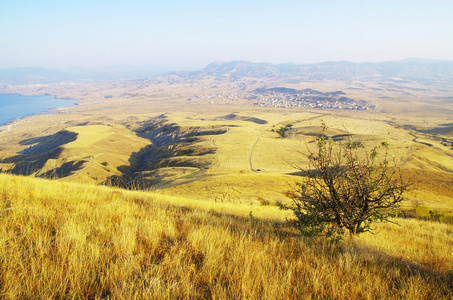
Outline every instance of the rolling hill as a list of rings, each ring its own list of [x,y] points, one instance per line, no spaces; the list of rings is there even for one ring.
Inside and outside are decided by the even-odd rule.
[[[200,71],[175,74],[145,80],[64,85],[5,87],[19,93],[45,93],[80,99],[79,105],[53,113],[25,118],[3,127],[0,138],[0,298],[125,298],[209,298],[259,299],[263,298],[414,299],[450,299],[452,294],[453,151],[450,72],[444,63],[406,61],[384,65],[375,64],[331,63],[311,65],[278,65],[243,62],[215,63]],[[363,148],[362,154],[385,141],[390,145],[391,163],[401,166],[401,173],[410,185],[398,217],[391,220],[401,225],[376,223],[377,235],[363,234],[334,243],[322,237],[310,239],[304,237],[285,219],[293,217],[288,211],[279,211],[277,202],[291,204],[291,192],[297,183],[304,180],[300,168],[310,168],[307,157],[316,146],[316,137],[320,135],[322,120],[330,127],[326,134],[336,142],[347,142],[350,137]],[[360,110],[320,107],[259,106],[252,104],[258,99],[289,99],[295,94],[313,94],[313,102],[322,101],[315,97],[365,99],[380,109]],[[436,78],[441,83],[429,85],[402,78]],[[285,80],[295,74],[297,80]]]

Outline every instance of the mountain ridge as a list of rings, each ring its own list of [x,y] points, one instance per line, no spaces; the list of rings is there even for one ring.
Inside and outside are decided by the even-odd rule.
[[[146,66],[141,67],[123,66],[110,67],[97,70],[91,70],[80,68],[69,68],[61,70],[54,70],[41,67],[27,68],[10,68],[0,69],[0,83],[7,84],[21,84],[54,83],[69,81],[101,81],[124,80],[137,80],[157,77],[178,76],[184,79],[201,79],[207,76],[213,76],[234,79],[246,77],[253,78],[278,78],[296,76],[304,77],[310,80],[349,80],[381,78],[390,78],[394,77],[408,80],[423,81],[441,80],[453,82],[453,61],[416,58],[408,58],[397,61],[369,62],[356,63],[347,61],[330,61],[306,64],[284,63],[276,64],[264,62],[253,62],[237,60],[228,62],[218,61],[211,63],[202,69],[194,71],[170,71],[166,67]]]
[[[453,80],[453,62],[449,61],[418,59],[411,58],[399,61],[354,63],[345,61],[332,61],[313,64],[301,64],[285,63],[281,64],[259,63],[254,63],[242,61],[234,61],[223,63],[212,63],[205,68],[196,72],[192,72],[190,77],[194,77],[202,75],[231,76],[229,77],[275,77],[304,76],[310,79],[332,79],[345,80],[371,78],[377,78],[400,77],[404,79],[421,80]]]

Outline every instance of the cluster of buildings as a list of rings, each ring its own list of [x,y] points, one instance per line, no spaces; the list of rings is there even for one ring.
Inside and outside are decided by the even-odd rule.
[[[324,93],[309,89],[301,91],[297,91],[292,89],[276,88],[277,89],[263,90],[256,90],[255,100],[254,104],[255,106],[289,108],[306,108],[329,109],[367,110],[377,108],[373,105],[369,105],[365,100],[355,100],[344,96],[345,94],[341,91],[330,93]]]
[[[249,96],[249,92],[234,93],[230,93],[222,92],[220,93],[205,95],[196,95],[191,98],[187,99],[189,102],[199,100],[211,100],[211,102],[214,102],[214,100],[225,100],[238,101],[241,99],[245,99]]]
[[[376,109],[376,105],[371,105],[363,100],[356,100],[346,97],[344,92],[338,91],[329,93],[325,93],[310,89],[300,90],[285,88],[272,88],[268,89],[258,89],[251,91],[242,91],[238,93],[229,93],[223,92],[209,95],[199,96],[195,96],[187,100],[211,100],[211,104],[218,100],[225,100],[238,101],[241,99],[249,100],[255,106],[268,107],[291,108],[306,108],[329,109],[367,110],[372,110]]]

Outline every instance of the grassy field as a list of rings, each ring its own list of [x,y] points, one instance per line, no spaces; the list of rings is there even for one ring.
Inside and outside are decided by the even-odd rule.
[[[334,246],[322,239],[308,240],[302,238],[284,222],[285,214],[274,207],[240,203],[204,201],[153,193],[126,191],[111,188],[0,174],[0,217],[2,225],[0,231],[0,297],[7,299],[30,298],[105,298],[128,299],[135,298],[173,299],[178,298],[299,299],[451,299],[453,292],[453,225],[439,222],[410,219],[397,219],[401,226],[386,224],[378,225],[379,235],[364,234],[355,238],[348,238]]]
[[[435,100],[449,95],[450,86],[439,86],[414,92],[415,83],[389,92],[385,82],[304,82],[280,85],[292,88],[312,88],[326,92],[342,89],[355,99],[365,99],[379,108],[375,111],[318,110],[254,107],[248,99],[208,98],[212,94],[237,91],[245,85],[249,89],[280,84],[264,79],[260,81],[242,79],[236,83],[211,79],[198,82],[123,82],[81,85],[76,88],[49,86],[41,90],[11,87],[11,92],[56,94],[61,97],[81,98],[80,104],[54,115],[40,115],[18,121],[0,133],[0,169],[0,188],[0,298],[12,299],[23,298],[110,298],[121,299],[140,298],[173,299],[181,298],[248,299],[451,299],[453,294],[453,141],[451,109],[449,103]],[[403,211],[396,221],[401,225],[377,224],[377,235],[364,234],[333,245],[324,239],[305,239],[285,222],[291,215],[276,208],[276,201],[289,202],[288,193],[299,180],[300,168],[308,167],[307,155],[321,129],[321,119],[329,126],[328,135],[337,141],[348,139],[349,134],[368,149],[387,140],[393,163],[400,165],[410,187],[402,204]],[[143,191],[129,191],[107,186],[116,184],[132,189],[146,187]]]

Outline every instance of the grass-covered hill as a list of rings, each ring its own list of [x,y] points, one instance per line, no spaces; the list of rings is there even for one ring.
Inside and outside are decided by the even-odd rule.
[[[33,116],[2,127],[0,139],[0,299],[59,298],[90,299],[103,298],[184,299],[188,298],[249,299],[451,299],[453,292],[453,227],[453,140],[451,134],[450,85],[426,86],[398,79],[382,82],[308,82],[291,80],[292,84],[254,79],[222,80],[216,77],[180,82],[169,77],[167,81],[114,82],[79,86],[50,86],[37,90],[33,88],[8,88],[8,92],[47,93],[81,100],[77,106],[60,110],[58,114]],[[403,211],[395,224],[377,224],[376,235],[362,234],[333,245],[323,238],[305,239],[285,221],[292,215],[277,209],[276,201],[289,203],[288,192],[300,180],[301,168],[309,168],[307,154],[316,147],[315,139],[321,132],[321,119],[330,127],[326,134],[335,141],[347,141],[351,135],[356,143],[370,149],[384,141],[390,145],[391,163],[399,164],[410,187],[404,196]],[[379,106],[376,111],[322,110],[301,108],[255,107],[248,92],[264,87],[281,86],[297,90],[346,91],[348,97],[366,100]]]
[[[180,195],[182,191],[192,193],[192,198],[212,200],[220,190],[235,186],[235,196],[245,201],[264,199],[271,202],[282,200],[281,196],[294,180],[290,177],[309,165],[306,154],[317,136],[321,133],[321,119],[329,126],[328,134],[334,141],[347,141],[351,135],[355,141],[370,149],[384,140],[389,143],[393,162],[402,166],[413,183],[406,199],[426,203],[432,208],[446,210],[453,208],[453,193],[450,187],[453,182],[453,155],[450,136],[432,132],[436,127],[423,123],[417,119],[412,121],[415,125],[401,125],[374,114],[358,116],[308,112],[277,114],[270,112],[238,112],[227,114],[211,111],[197,115],[190,112],[174,112],[154,115],[120,116],[96,122],[65,121],[61,129],[51,134],[16,130],[4,134],[0,140],[0,168],[3,172],[49,178],[58,178],[65,181],[107,184],[128,187],[133,182],[143,181],[143,185],[157,189],[171,189],[170,195]],[[249,176],[247,180],[243,180],[245,175]],[[70,118],[66,115],[58,117]]]
[[[128,191],[106,187],[0,174],[0,297],[7,299],[40,299],[59,298],[90,299],[112,298],[119,299],[141,298],[164,299],[320,299],[451,299],[453,292],[453,225],[444,222],[414,219],[396,219],[400,226],[389,224],[377,225],[378,235],[366,234],[331,245],[323,239],[304,239],[286,225],[284,212],[278,211],[275,206],[236,202],[219,202],[191,199],[188,195],[175,197],[149,192]]]

